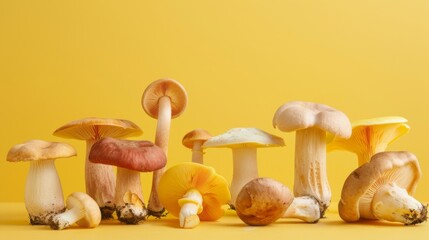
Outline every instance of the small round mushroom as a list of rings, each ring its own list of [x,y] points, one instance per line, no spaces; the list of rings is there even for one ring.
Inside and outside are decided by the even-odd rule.
[[[302,197],[298,197],[294,198],[292,203],[289,207],[284,213],[282,217],[285,218],[295,218],[299,219],[308,223],[316,223],[320,220],[321,216],[320,207],[318,200],[311,196],[300,196]]]
[[[352,122],[352,136],[348,139],[340,138],[332,136],[328,137],[327,151],[338,150],[346,150],[355,153],[358,157],[358,167],[369,161],[374,154],[385,151],[388,145],[403,135],[409,132],[410,128],[406,122],[408,120],[402,117],[393,116],[391,117],[383,117],[370,119],[366,119]]]
[[[92,146],[94,143],[104,137],[113,137],[117,138],[137,136],[142,134],[141,129],[135,124],[127,120],[118,119],[92,118],[85,118],[73,121],[55,130],[53,134],[56,136],[81,140],[85,140],[87,146],[85,164],[85,176],[86,192],[99,204],[102,214],[102,218],[105,219],[111,218],[115,209],[113,205],[115,186],[115,176],[111,166],[100,164],[94,164],[89,161],[88,156]]]
[[[151,83],[144,91],[141,101],[142,106],[145,112],[152,118],[158,119],[155,140],[155,145],[156,145],[162,148],[166,156],[168,156],[168,145],[170,130],[171,120],[181,115],[185,110],[187,103],[187,94],[183,86],[178,81],[171,79],[160,79]],[[165,170],[163,167],[153,173],[152,186],[148,206],[149,214],[159,218],[163,215],[164,209],[159,200],[158,193],[158,187],[159,181]]]
[[[421,223],[427,220],[427,207],[412,197],[416,189],[418,181],[421,176],[421,171],[416,156],[411,153],[402,151],[403,152],[383,152],[375,154],[368,163],[364,164],[352,172],[348,177],[344,183],[339,204],[339,213],[341,218],[347,222],[355,222],[361,219],[376,219],[403,223],[406,225],[412,225]]]
[[[146,218],[147,210],[143,202],[142,188],[140,178],[140,172],[152,172],[165,166],[167,160],[163,150],[149,141],[143,141],[123,140],[111,138],[104,138],[95,143],[92,147],[89,156],[89,160],[94,163],[99,163],[117,166],[117,172],[115,198],[116,211],[119,221],[129,224],[136,224]],[[137,195],[133,199],[133,194]]]
[[[293,200],[293,196],[289,189],[281,183],[271,178],[256,178],[244,185],[238,195],[235,203],[235,207],[237,214],[242,221],[249,225],[260,226],[271,224],[281,217],[291,204]]]
[[[94,228],[98,226],[101,220],[101,213],[98,204],[88,195],[84,193],[80,192],[73,192],[67,199],[67,210],[60,214],[53,216],[50,222],[51,229],[57,230],[61,230],[67,228],[76,222],[80,227],[87,228]]]
[[[330,132],[334,135],[344,138],[350,137],[351,133],[351,125],[349,120],[344,113],[326,105],[316,103],[295,101],[287,103],[278,108],[273,119],[273,126],[278,128],[279,130],[287,132],[296,131],[295,140],[295,167],[294,194],[296,197],[305,196],[314,196],[320,203],[321,209],[321,216],[323,216],[331,201],[331,192],[327,176],[326,165],[326,132]]]
[[[231,199],[230,204],[231,208],[234,208],[235,202],[238,194],[243,186],[250,181],[258,177],[257,158],[257,148],[270,147],[284,146],[284,142],[282,138],[268,133],[258,128],[234,128],[229,130],[225,133],[211,138],[204,143],[202,147],[205,148],[231,148],[233,155],[233,175],[230,189],[231,193]]]
[[[205,141],[212,137],[210,133],[209,134],[206,130],[199,128],[189,132],[184,136],[182,140],[182,144],[186,147],[192,150],[192,162],[203,164],[203,156],[204,152],[203,152],[202,148],[201,148]]]
[[[16,145],[10,149],[7,155],[7,161],[13,162],[24,161],[30,161],[30,168],[27,176],[25,190],[25,205],[30,218],[31,225],[48,224],[50,216],[63,212],[65,208],[62,189],[59,177],[54,162],[56,158],[67,158],[72,156],[76,156],[76,150],[70,145],[65,143],[51,142],[40,140],[31,140],[24,143]]]
[[[174,166],[168,169],[162,177],[159,183],[159,198],[162,203],[170,214],[179,218],[180,227],[185,228],[194,228],[199,224],[200,220],[205,221],[214,221],[223,216],[224,212],[222,206],[228,203],[230,196],[226,180],[221,176],[217,174],[213,168],[204,165],[191,162],[186,162]]]

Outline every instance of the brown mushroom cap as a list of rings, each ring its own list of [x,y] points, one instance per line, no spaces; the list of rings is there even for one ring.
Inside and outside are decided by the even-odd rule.
[[[192,149],[193,147],[193,143],[196,141],[205,141],[212,137],[212,135],[205,130],[200,128],[193,130],[188,133],[184,136],[182,140],[182,144],[186,147]]]
[[[171,79],[160,79],[151,83],[145,90],[142,97],[141,102],[143,108],[146,113],[153,118],[158,118],[158,112],[159,106],[158,102],[161,97],[166,96],[170,98],[171,104],[172,118],[175,118],[181,115],[181,113],[185,110],[187,103],[187,94],[185,89],[180,83],[175,80]]]
[[[414,194],[418,182],[421,176],[421,170],[416,156],[408,152],[401,151],[399,152],[383,152],[375,154],[368,163],[364,164],[351,173],[346,180],[343,186],[341,197],[339,204],[339,213],[341,218],[348,222],[358,221],[361,217],[368,219],[376,219],[371,210],[371,203],[374,195],[378,188],[386,184],[392,183],[406,190],[410,195]]]
[[[143,141],[123,140],[111,138],[103,138],[95,143],[92,147],[89,154],[89,160],[94,163],[99,163],[117,166],[123,168],[143,172],[149,172],[157,170],[165,166],[167,161],[166,155],[162,149],[149,141]]]
[[[99,139],[103,137],[113,137],[117,138],[126,137],[138,136],[142,134],[141,129],[137,125],[130,121],[121,119],[117,119],[97,118],[91,117],[89,118],[85,118],[73,121],[55,130],[53,134],[60,137],[77,139],[84,140]]]
[[[278,128],[279,130],[287,132],[313,127],[317,127],[325,131],[344,138],[349,138],[352,132],[351,124],[348,118],[344,113],[329,106],[323,104],[308,102],[295,101],[293,102],[289,102],[281,106],[276,112],[273,119],[273,126]]]
[[[44,160],[49,159],[65,158],[73,156],[76,156],[76,150],[70,145],[66,143],[54,142],[49,142],[41,140],[31,140],[24,143],[16,145],[10,149],[7,155],[7,161],[13,162],[24,161]]]

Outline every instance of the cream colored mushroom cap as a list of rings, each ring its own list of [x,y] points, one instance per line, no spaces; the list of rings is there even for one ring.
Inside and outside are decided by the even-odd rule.
[[[183,137],[182,142],[183,145],[188,148],[193,148],[193,145],[195,141],[205,141],[212,137],[212,135],[205,130],[200,128],[199,128],[189,132]]]
[[[406,190],[408,194],[413,195],[416,189],[419,180],[421,176],[421,170],[417,159],[415,155],[409,152],[401,151],[396,152],[381,152],[374,155],[368,163],[362,165],[351,173],[346,180],[342,188],[341,199],[339,203],[339,212],[340,216],[344,221],[351,222],[357,221],[361,218],[371,219],[375,219],[371,209],[371,203],[374,195],[378,188],[386,184],[394,184]]]
[[[269,147],[284,146],[284,140],[277,136],[268,133],[260,129],[256,128],[232,128],[223,134],[213,137],[209,139],[203,144],[202,148],[208,148],[212,147],[216,148],[227,147],[232,148],[255,147]]]
[[[178,81],[171,79],[160,79],[151,83],[145,90],[142,97],[141,102],[143,108],[146,113],[151,117],[156,119],[158,118],[159,102],[159,98],[166,96],[170,98],[171,104],[171,118],[175,118],[179,116],[183,113],[186,108],[187,104],[187,94],[185,89]]]
[[[42,140],[31,140],[21,144],[17,144],[10,149],[7,155],[7,161],[13,162],[24,161],[44,160],[49,159],[65,158],[73,156],[76,156],[76,150],[70,145],[66,143],[54,142],[50,142]]]
[[[77,207],[78,208],[82,209],[82,212],[84,212],[84,217],[76,223],[80,226],[89,228],[93,228],[98,226],[101,220],[101,214],[100,209],[97,203],[90,196],[85,193],[79,192],[73,192],[67,199],[67,208],[69,209]]]
[[[121,119],[114,119],[102,118],[90,117],[72,121],[55,130],[53,134],[54,135],[59,137],[77,139],[81,140],[85,140],[100,139],[104,137],[111,137],[115,138],[128,137],[138,136],[142,134],[142,130],[134,123],[130,121]]]
[[[344,138],[350,137],[351,133],[351,124],[348,118],[344,113],[329,106],[322,104],[309,102],[293,101],[294,102],[289,102],[279,107],[273,118],[273,126],[278,129],[286,132],[295,131],[312,127],[317,127],[325,131]]]

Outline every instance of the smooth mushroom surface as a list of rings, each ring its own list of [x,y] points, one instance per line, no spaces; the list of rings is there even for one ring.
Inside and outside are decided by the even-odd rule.
[[[257,148],[272,147],[285,146],[283,139],[277,136],[268,133],[258,128],[233,128],[222,134],[213,137],[209,139],[203,144],[203,148],[231,148],[233,156],[233,174],[230,188],[231,194],[231,199],[230,203],[231,208],[234,208],[236,198],[241,189],[245,184],[254,179],[259,177],[257,163]]]
[[[348,139],[340,138],[330,135],[328,137],[327,151],[340,150],[346,150],[355,153],[358,157],[358,167],[369,161],[374,154],[385,151],[390,143],[391,143],[400,137],[409,132],[410,128],[405,118],[397,116],[393,116],[389,117],[384,117],[360,120],[358,121],[352,122],[352,136]]]
[[[206,141],[212,137],[212,135],[205,130],[200,128],[193,130],[189,132],[184,136],[182,140],[182,144],[186,147],[192,150],[192,162],[203,164],[203,156],[204,152],[203,151],[202,146]]]
[[[171,79],[160,79],[151,83],[145,90],[142,96],[141,103],[144,110],[149,116],[158,120],[157,124],[155,140],[155,145],[156,145],[162,148],[166,156],[168,156],[168,146],[170,130],[171,120],[181,115],[186,108],[187,102],[187,94],[183,86],[178,81]],[[164,208],[161,203],[158,196],[158,187],[160,179],[166,169],[162,168],[153,172],[152,186],[148,206],[149,214],[156,217],[160,217],[163,216]]]
[[[244,185],[238,195],[235,203],[235,207],[237,214],[242,221],[249,225],[260,226],[271,224],[281,217],[291,204],[293,200],[293,195],[288,188],[281,183],[271,178],[256,178]]]
[[[313,196],[319,201],[321,209],[321,216],[323,216],[331,201],[331,191],[327,176],[326,163],[326,133],[328,132],[336,136],[343,138],[349,138],[351,135],[351,125],[349,119],[344,113],[329,106],[323,104],[308,102],[294,101],[296,102],[289,102],[279,107],[273,118],[273,126],[279,130],[287,132],[296,131],[295,136],[295,156],[294,193],[295,197],[308,196]]]
[[[316,223],[320,220],[321,216],[321,208],[318,200],[311,196],[300,196],[302,197],[298,197],[294,198],[292,203],[283,214],[282,218],[296,218],[308,223]]]
[[[101,138],[108,137],[120,138],[138,136],[142,134],[141,129],[131,121],[119,119],[111,119],[90,117],[77,120],[70,122],[55,130],[53,134],[60,137],[82,140],[86,141],[85,175],[86,191],[99,205],[104,219],[112,218],[112,214],[115,210],[113,205],[115,188],[115,176],[112,167],[107,165],[91,163],[88,158],[92,145]]]
[[[191,162],[186,162],[174,166],[168,169],[162,177],[159,183],[159,197],[161,202],[167,210],[169,214],[179,218],[179,225],[183,228],[195,228],[201,221],[214,221],[223,216],[224,212],[222,206],[228,203],[230,199],[230,195],[227,182],[223,177],[217,174],[213,168],[204,165]]]
[[[416,156],[411,153],[402,151],[400,152],[383,152],[375,154],[369,162],[359,167],[350,174],[344,183],[339,204],[339,213],[341,218],[347,222],[355,222],[361,219],[376,219],[394,222],[400,222],[406,225],[414,225],[427,220],[427,207],[412,197],[416,189],[419,180],[421,176],[421,170]]]
[[[89,155],[89,160],[94,163],[99,163],[117,166],[117,172],[115,196],[115,202],[117,216],[120,221],[129,224],[136,224],[146,219],[147,210],[143,201],[143,197],[140,176],[140,172],[151,172],[164,167],[167,161],[166,157],[162,149],[149,141],[124,140],[111,138],[104,138],[97,142],[93,145]],[[128,195],[133,194],[140,200],[123,200],[126,199],[131,199]]]
[[[13,162],[24,161],[30,161],[30,166],[26,181],[25,190],[25,205],[30,218],[31,225],[49,224],[49,218],[53,215],[63,212],[65,208],[61,183],[54,162],[58,158],[66,158],[76,156],[76,150],[70,145],[65,143],[51,142],[40,140],[31,140],[24,143],[16,145],[10,149],[7,155],[7,161]]]

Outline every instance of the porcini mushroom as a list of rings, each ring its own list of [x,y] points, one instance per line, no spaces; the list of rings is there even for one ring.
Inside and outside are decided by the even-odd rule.
[[[406,122],[408,120],[402,117],[393,116],[391,117],[383,117],[370,119],[366,119],[352,122],[352,134],[349,139],[339,138],[331,135],[328,139],[327,151],[338,150],[345,150],[353,152],[358,156],[358,167],[369,161],[374,154],[385,151],[389,144],[403,135],[409,132],[410,128]]]
[[[271,147],[284,146],[284,142],[282,138],[268,133],[258,128],[234,128],[229,130],[225,133],[211,138],[203,144],[203,148],[209,148],[213,147],[218,148],[231,148],[233,155],[233,174],[230,188],[231,196],[230,206],[234,208],[236,198],[242,187],[248,182],[258,177],[257,158],[257,148],[266,147]]]
[[[85,175],[86,191],[98,204],[101,210],[103,219],[111,218],[111,216],[115,209],[113,205],[115,186],[115,177],[112,167],[108,165],[90,163],[88,156],[91,148],[94,143],[104,137],[113,137],[117,138],[126,137],[137,136],[142,133],[141,129],[135,124],[128,120],[116,119],[94,118],[84,118],[73,121],[55,130],[53,134],[60,137],[84,140],[86,141],[86,145]]]
[[[145,112],[152,118],[158,119],[157,124],[155,140],[155,145],[156,145],[162,148],[166,156],[168,156],[168,145],[171,121],[173,119],[181,115],[185,110],[187,103],[187,94],[183,86],[175,80],[171,79],[159,79],[159,80],[152,82],[144,91],[141,101],[142,106]],[[148,206],[149,214],[158,217],[162,216],[164,209],[159,200],[158,193],[158,186],[159,180],[166,169],[162,168],[153,172],[152,186]]]
[[[88,195],[84,193],[80,192],[75,192],[68,196],[67,201],[67,210],[60,214],[53,216],[50,221],[50,225],[51,229],[57,230],[61,230],[67,228],[71,225],[75,223],[81,227],[88,228],[94,228],[98,226],[101,220],[101,213],[98,204]]]
[[[30,161],[30,168],[27,176],[25,190],[25,205],[30,218],[31,225],[48,224],[50,216],[63,212],[65,208],[62,189],[59,177],[53,161],[58,158],[64,158],[77,155],[75,149],[70,145],[65,143],[51,142],[40,140],[31,140],[24,143],[16,145],[10,149],[7,155],[7,161],[13,162],[24,161]]]
[[[185,228],[194,228],[199,224],[200,220],[205,221],[214,221],[223,216],[224,212],[222,205],[227,204],[230,198],[227,182],[223,177],[217,174],[213,168],[204,165],[191,162],[187,162],[173,166],[167,170],[160,180],[159,185],[159,198],[162,203],[170,214],[179,218],[180,227]]]
[[[279,130],[287,132],[296,131],[295,140],[295,160],[294,193],[295,197],[306,196],[313,196],[320,202],[321,210],[321,217],[330,204],[331,196],[331,192],[327,176],[326,167],[326,131],[346,139],[351,136],[351,128],[350,121],[344,113],[326,105],[316,103],[295,101],[287,103],[278,108],[273,119],[273,126]]]
[[[203,156],[204,152],[203,152],[202,148],[201,148],[205,141],[212,137],[206,130],[199,128],[200,129],[196,129],[189,132],[184,136],[182,140],[182,144],[186,147],[192,150],[192,162],[203,164]]]
[[[115,196],[116,213],[120,221],[129,224],[136,224],[146,218],[147,210],[143,202],[142,188],[140,178],[140,172],[152,172],[165,166],[167,160],[163,150],[149,141],[143,141],[123,140],[111,138],[103,138],[93,145],[89,154],[89,160],[93,163],[98,163],[117,166],[117,172]],[[141,201],[136,200],[132,200],[131,193],[136,195]],[[128,202],[123,199],[130,199]]]
[[[394,222],[400,222],[406,225],[412,225],[426,221],[427,217],[427,207],[412,197],[416,189],[421,173],[419,164],[415,155],[409,152],[382,152],[374,155],[369,162],[359,167],[350,174],[344,183],[338,208],[340,216],[345,222],[355,222],[361,219],[376,219]]]
[[[249,225],[261,226],[271,224],[281,217],[293,201],[293,195],[288,188],[281,183],[271,178],[257,178],[252,180],[243,186],[238,195],[235,203],[235,207],[237,214],[242,221]]]

